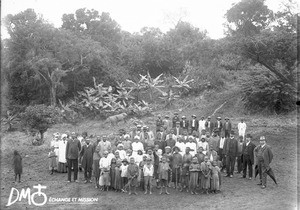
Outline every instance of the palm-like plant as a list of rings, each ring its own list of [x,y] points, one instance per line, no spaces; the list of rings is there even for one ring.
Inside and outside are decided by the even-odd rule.
[[[182,80],[180,80],[180,79],[173,76],[175,80],[176,84],[173,85],[174,88],[178,88],[179,90],[180,95],[181,95],[186,91],[190,89],[191,89],[190,85],[188,85],[194,81],[194,79],[188,80],[188,75]]]
[[[131,80],[127,79],[126,81],[129,86],[129,88],[130,88],[137,93],[137,101],[141,100],[140,99],[140,94],[141,90],[145,89],[146,86],[145,85],[144,81],[146,80],[145,76],[141,76],[140,74],[141,78],[138,82],[135,82]]]
[[[153,103],[153,95],[154,91],[157,91],[161,92],[161,88],[164,88],[165,86],[160,84],[164,81],[161,79],[160,79],[163,74],[161,74],[155,78],[152,78],[150,74],[149,73],[148,71],[146,76],[139,75],[143,78],[146,78],[142,80],[144,81],[146,87],[147,87],[150,92],[150,99]]]
[[[2,118],[1,119],[1,123],[4,123],[2,124],[7,125],[7,131],[11,131],[13,126],[14,125],[18,123],[19,121],[19,119],[18,114],[13,114],[9,111],[7,111],[6,116]]]

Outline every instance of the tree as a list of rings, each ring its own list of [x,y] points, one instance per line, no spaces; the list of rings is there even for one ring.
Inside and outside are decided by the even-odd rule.
[[[44,141],[44,134],[50,127],[58,122],[61,118],[61,113],[59,109],[52,106],[40,105],[37,105],[33,106],[28,106],[23,114],[22,112],[20,116],[24,128],[26,128],[33,136],[37,133],[41,134],[40,135],[40,143],[39,145],[43,143]]]
[[[297,36],[294,21],[291,21],[291,15],[295,20],[298,15],[294,14],[278,12],[276,15],[264,5],[264,0],[242,0],[227,11],[226,15],[228,23],[228,36],[229,44],[228,49],[232,49],[230,51],[240,55],[247,59],[250,59],[254,64],[258,63],[270,71],[271,77],[268,83],[261,81],[264,84],[272,85],[273,84],[285,84],[289,88],[289,92],[293,95],[288,101],[288,103],[294,103],[296,99],[295,95],[296,89],[296,68],[297,54],[296,56]],[[258,85],[257,88],[261,90],[261,94],[272,94],[277,95],[276,101],[283,101],[285,97],[284,94],[277,94],[277,90],[271,91],[266,91],[264,86]],[[253,78],[248,85],[257,85],[257,79]],[[252,94],[246,94],[245,96],[250,98],[245,101],[254,99]],[[271,104],[274,102],[266,95],[264,95],[266,99],[270,99],[269,103]],[[261,95],[257,98],[263,98],[263,96]],[[283,107],[294,107],[292,106],[285,106]]]

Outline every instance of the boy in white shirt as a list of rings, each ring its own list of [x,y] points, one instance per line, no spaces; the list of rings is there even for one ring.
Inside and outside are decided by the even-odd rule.
[[[149,194],[152,194],[152,186],[151,181],[153,176],[154,168],[151,161],[151,158],[147,158],[146,161],[146,163],[143,168],[144,178],[145,189],[145,193],[143,194],[147,194],[147,189],[149,184]]]
[[[128,181],[127,172],[128,163],[127,159],[123,159],[125,160],[122,160],[122,165],[120,166],[121,174],[121,184],[122,192],[127,192],[125,187]]]

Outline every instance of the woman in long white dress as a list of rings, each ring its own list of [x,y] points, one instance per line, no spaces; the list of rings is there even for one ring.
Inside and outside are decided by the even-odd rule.
[[[62,139],[60,140],[58,145],[59,147],[58,166],[58,172],[62,173],[66,173],[67,172],[67,168],[66,153],[67,138],[68,138],[67,134],[62,134]]]

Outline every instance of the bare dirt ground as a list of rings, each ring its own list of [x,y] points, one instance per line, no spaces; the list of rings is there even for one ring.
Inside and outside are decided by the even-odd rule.
[[[260,116],[243,115],[243,113],[238,113],[239,117],[243,117],[248,125],[248,131],[254,135],[254,142],[257,146],[259,134],[267,136],[267,143],[273,148],[274,158],[271,166],[274,171],[279,185],[277,187],[268,176],[267,189],[262,189],[256,185],[259,180],[240,179],[241,174],[234,174],[233,178],[222,177],[221,193],[205,195],[192,195],[185,192],[179,192],[170,188],[170,195],[159,195],[157,188],[152,195],[144,195],[142,191],[138,191],[139,196],[129,196],[128,194],[112,192],[102,192],[94,188],[94,183],[83,184],[83,172],[79,172],[79,177],[80,183],[67,183],[67,174],[60,174],[50,175],[48,168],[48,155],[51,136],[54,132],[78,131],[76,132],[88,131],[89,134],[100,134],[114,132],[121,128],[126,128],[130,127],[129,123],[125,124],[121,123],[118,127],[102,129],[102,122],[92,121],[86,121],[75,127],[67,124],[56,125],[45,134],[46,141],[44,145],[38,147],[32,146],[28,138],[25,134],[19,132],[5,133],[1,133],[1,204],[0,209],[37,209],[33,204],[29,205],[27,200],[23,199],[7,207],[9,196],[12,188],[20,189],[30,187],[32,193],[37,191],[31,187],[40,184],[48,188],[42,191],[47,194],[48,202],[41,208],[46,209],[157,209],[250,209],[280,209],[297,209],[297,136],[296,119],[295,115],[266,117]],[[14,173],[12,167],[12,153],[14,149],[18,149],[23,157],[23,174],[21,183],[14,183]],[[229,101],[216,114],[224,117],[229,116],[236,127],[238,120],[235,105]],[[196,109],[183,110],[179,113],[188,117],[194,112],[199,116],[202,115],[206,116],[211,113],[225,101],[221,101],[215,106],[210,106],[203,109],[196,108]],[[86,203],[82,204],[71,202],[65,202],[53,203],[49,202],[49,197],[56,198],[94,198],[99,200],[91,204]],[[154,116],[142,119],[149,125],[153,127],[155,118]],[[159,113],[170,113],[170,110],[163,110]],[[36,201],[41,201],[41,198],[35,197]]]

